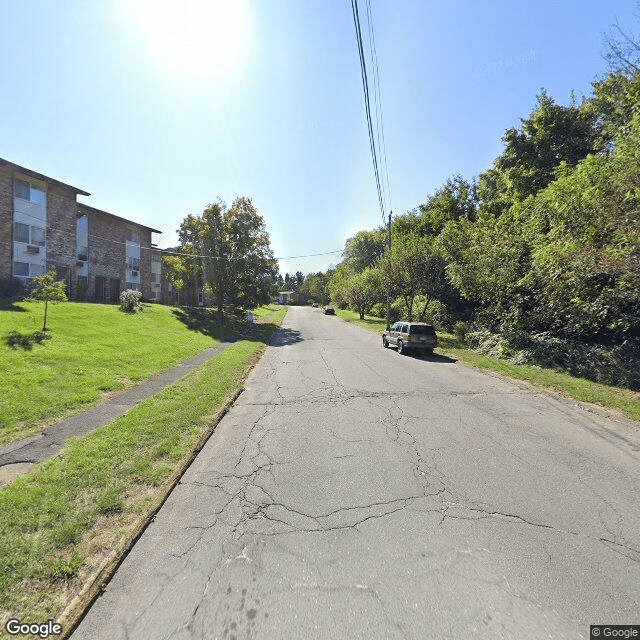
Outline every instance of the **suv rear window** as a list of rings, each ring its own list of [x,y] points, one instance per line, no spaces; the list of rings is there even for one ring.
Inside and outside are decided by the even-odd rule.
[[[410,335],[434,335],[435,333],[433,326],[429,325],[410,325]]]

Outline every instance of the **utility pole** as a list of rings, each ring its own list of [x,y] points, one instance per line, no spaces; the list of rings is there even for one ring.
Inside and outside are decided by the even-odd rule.
[[[388,219],[388,252],[389,262],[388,267],[387,290],[386,327],[388,331],[390,329],[391,301],[391,285],[392,279],[391,266],[391,227],[392,211],[390,211]]]

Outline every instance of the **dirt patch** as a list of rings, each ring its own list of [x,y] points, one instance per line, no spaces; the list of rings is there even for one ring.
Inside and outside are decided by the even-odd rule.
[[[15,480],[18,476],[31,470],[35,465],[35,463],[15,463],[9,464],[0,467],[0,487],[6,486]]]

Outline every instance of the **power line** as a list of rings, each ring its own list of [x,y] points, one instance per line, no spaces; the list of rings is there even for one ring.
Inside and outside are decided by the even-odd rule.
[[[180,256],[184,257],[218,259],[229,260],[230,256],[218,256],[190,253],[179,252],[171,250],[159,248],[155,246],[148,246],[138,245],[141,250],[159,251],[164,254]],[[75,237],[77,242],[76,234],[48,225],[40,218],[31,214],[23,213],[20,214],[32,218],[40,223],[44,223],[47,234],[54,233],[59,236]],[[330,251],[293,256],[275,257],[273,259],[278,261],[283,260],[322,256],[342,253],[343,249]],[[89,239],[121,245],[126,247],[127,242],[116,240],[112,238],[106,238],[92,234],[88,234]],[[74,256],[64,255],[63,257],[70,258]],[[3,244],[10,246],[9,241]]]
[[[384,173],[384,180],[382,184],[383,192],[385,191],[385,180],[386,182],[386,189],[387,203],[390,211],[392,209],[391,198],[386,151],[386,145],[384,131],[384,123],[380,90],[379,70],[376,49],[370,0],[366,0],[367,18],[369,33],[370,48],[373,72],[374,94],[374,99],[376,115],[376,126],[378,137],[378,146],[382,152],[382,158]],[[387,221],[383,217],[383,222]]]
[[[367,121],[370,145],[379,203],[381,213],[383,221],[386,219],[385,213],[385,209],[379,172],[375,137],[373,131],[370,102],[368,81],[360,21],[357,0],[351,0],[356,36],[361,68],[361,72],[365,104],[365,109]]]

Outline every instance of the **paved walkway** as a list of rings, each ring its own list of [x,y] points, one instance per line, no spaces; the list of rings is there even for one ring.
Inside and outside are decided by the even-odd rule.
[[[18,441],[12,442],[0,449],[0,487],[5,486],[30,469],[37,463],[53,457],[59,453],[65,440],[70,437],[83,435],[115,420],[141,401],[155,394],[169,386],[195,368],[214,357],[234,342],[246,336],[248,329],[241,334],[208,349],[189,359],[134,387],[115,394],[105,403],[86,410],[72,417],[45,428],[41,433]]]

